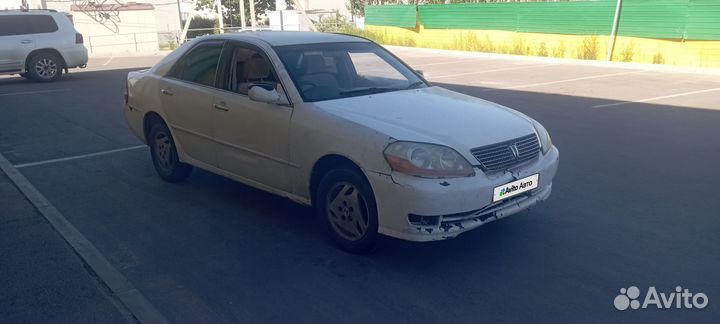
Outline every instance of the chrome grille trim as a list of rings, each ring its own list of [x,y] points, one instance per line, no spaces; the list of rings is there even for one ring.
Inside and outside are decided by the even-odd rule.
[[[536,134],[530,134],[525,136],[511,140],[476,148],[471,149],[471,154],[478,160],[480,168],[486,171],[496,171],[508,168],[533,159],[538,156],[540,149],[540,144]],[[514,156],[511,148],[512,144],[516,146],[518,154],[517,158]]]

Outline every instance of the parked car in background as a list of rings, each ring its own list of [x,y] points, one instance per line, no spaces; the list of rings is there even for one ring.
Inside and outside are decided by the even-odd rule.
[[[48,10],[34,10],[30,11],[14,10],[0,11],[0,74],[18,74],[33,81],[46,82],[56,81],[60,79],[63,71],[68,72],[68,68],[85,67],[88,61],[88,52],[83,43],[83,35],[77,32],[67,14]]]
[[[182,46],[150,69],[129,73],[124,114],[130,129],[151,148],[152,161],[159,176],[170,182],[185,180],[193,165],[316,208],[331,238],[342,248],[356,253],[372,250],[380,234],[415,241],[445,240],[497,219],[522,211],[549,196],[560,157],[546,130],[532,118],[497,104],[434,86],[385,49],[369,40],[348,35],[302,32],[246,32],[202,37]]]

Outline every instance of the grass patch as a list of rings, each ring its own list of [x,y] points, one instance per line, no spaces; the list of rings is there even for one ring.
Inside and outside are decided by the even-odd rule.
[[[653,64],[664,64],[665,62],[665,61],[664,57],[662,53],[658,52],[653,57]]]
[[[623,62],[632,62],[633,57],[635,53],[634,51],[635,47],[634,43],[628,43],[623,49],[620,54],[620,61]]]
[[[587,60],[596,60],[598,57],[599,48],[598,39],[595,35],[590,37],[585,37],[582,43],[579,47],[577,53],[577,58]]]

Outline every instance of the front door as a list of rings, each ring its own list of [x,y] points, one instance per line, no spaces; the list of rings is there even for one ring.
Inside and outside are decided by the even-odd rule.
[[[211,112],[215,90],[217,68],[223,45],[223,41],[207,41],[197,45],[181,58],[171,70],[168,75],[159,81],[159,90],[164,113],[175,138],[176,145],[192,159],[213,166],[217,166],[215,158],[215,143],[212,136],[212,119]]]
[[[35,41],[32,32],[31,25],[23,21],[23,16],[19,15],[0,15],[0,72],[12,72],[22,70],[26,57],[35,47]]]
[[[272,65],[262,50],[247,44],[230,42],[224,53],[224,64],[222,68],[227,72],[224,81],[224,91],[218,91],[214,99],[213,108],[213,116],[214,134],[218,149],[217,156],[219,168],[261,185],[288,192],[290,191],[289,170],[292,166],[289,160],[288,133],[293,108],[288,105],[267,104],[251,100],[248,96],[248,91],[251,86],[261,86],[279,91],[284,97],[284,92]]]

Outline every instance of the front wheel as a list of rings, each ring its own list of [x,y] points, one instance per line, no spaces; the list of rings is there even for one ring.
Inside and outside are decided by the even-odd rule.
[[[164,123],[158,122],[151,127],[150,134],[148,141],[151,151],[151,155],[154,166],[159,176],[166,181],[171,182],[179,182],[185,180],[190,174],[192,170],[192,166],[181,162],[178,157],[177,150],[172,136],[167,126]]]
[[[373,192],[369,183],[362,173],[356,170],[341,168],[330,171],[324,176],[319,185],[317,197],[318,201],[317,211],[323,222],[330,237],[341,249],[353,253],[362,254],[371,252],[375,250],[379,239],[377,209]]]

